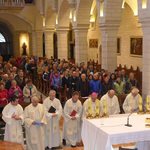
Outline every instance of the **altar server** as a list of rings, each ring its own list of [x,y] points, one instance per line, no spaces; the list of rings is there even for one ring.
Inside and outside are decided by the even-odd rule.
[[[56,147],[60,145],[60,136],[59,121],[62,114],[62,107],[60,102],[56,97],[55,99],[56,93],[54,90],[51,90],[49,94],[49,97],[45,99],[43,103],[44,105],[46,116],[47,121],[47,125],[45,127],[45,145],[47,148],[47,149],[49,148],[54,149],[54,147]]]
[[[97,116],[95,115],[100,115],[100,100],[97,99],[97,93],[93,92],[90,97],[91,98],[89,98],[84,102],[83,106],[83,110],[82,119],[88,117],[86,116],[91,115],[93,117]]]
[[[120,110],[118,99],[116,95],[115,96],[115,91],[114,90],[110,90],[101,98],[100,103],[101,116],[102,114],[103,116],[103,107],[104,101],[106,101],[107,109],[107,115],[112,115],[119,114]]]
[[[2,112],[2,118],[6,123],[5,130],[4,141],[8,141],[22,144],[23,148],[24,147],[24,143],[22,130],[23,118],[23,110],[22,106],[18,104],[19,98],[17,96],[13,96],[12,98],[11,96],[11,102],[5,106]]]
[[[141,96],[140,97],[139,90],[137,88],[133,88],[135,89],[132,89],[131,93],[127,95],[127,96],[125,100],[123,106],[123,110],[124,108],[125,113],[131,113],[132,112],[139,107],[139,100]]]
[[[82,105],[79,99],[78,100],[79,96],[79,94],[76,90],[72,95],[72,98],[67,101],[64,108],[64,122],[65,120],[64,127],[65,129],[64,130],[66,137],[65,135],[67,142],[68,140],[71,145],[71,147],[76,147],[76,143],[79,142],[80,142],[81,138],[81,123],[80,123],[82,111]]]
[[[43,125],[45,125],[47,124],[46,119],[44,107],[43,105],[38,103],[39,100],[38,97],[35,96],[31,98],[32,102],[30,105],[25,108],[24,115],[25,123],[26,133],[27,149],[28,150],[45,150],[44,139],[44,129]]]

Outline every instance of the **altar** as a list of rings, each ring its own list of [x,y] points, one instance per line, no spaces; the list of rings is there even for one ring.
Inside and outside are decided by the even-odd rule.
[[[115,145],[127,143],[132,143],[137,142],[136,147],[140,150],[150,150],[150,128],[146,128],[145,125],[145,120],[146,118],[150,118],[150,115],[141,115],[133,114],[130,118],[130,124],[132,124],[132,127],[128,127],[124,125],[127,123],[127,114],[122,114],[120,115],[110,116],[109,118],[91,119],[92,120],[85,119],[83,120],[82,133],[82,138],[84,146],[84,150],[113,150],[112,145]]]

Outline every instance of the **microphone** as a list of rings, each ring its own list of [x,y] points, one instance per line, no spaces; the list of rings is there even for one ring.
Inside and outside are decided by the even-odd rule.
[[[127,124],[125,124],[125,126],[130,127],[132,127],[131,123],[130,125],[129,123],[129,119],[130,115],[131,115],[138,110],[139,110],[139,108],[135,108],[137,109],[133,109],[135,110],[129,114],[127,118]]]

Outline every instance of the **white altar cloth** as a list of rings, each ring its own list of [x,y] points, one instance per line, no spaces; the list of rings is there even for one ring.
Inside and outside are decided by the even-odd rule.
[[[147,141],[149,144],[150,138],[150,128],[145,128],[145,120],[146,118],[150,118],[150,115],[140,115],[132,114],[134,115],[130,116],[130,120],[129,123],[132,124],[132,127],[128,127],[124,125],[127,123],[127,116],[126,114],[124,115],[120,115],[110,116],[109,118],[95,119],[90,120],[86,119],[83,120],[82,133],[82,138],[84,145],[84,150],[111,150],[112,145],[124,144],[125,143],[139,142],[139,143],[144,141],[145,142]],[[141,148],[138,150],[147,150],[147,149]],[[150,150],[150,146],[148,149],[149,150]]]

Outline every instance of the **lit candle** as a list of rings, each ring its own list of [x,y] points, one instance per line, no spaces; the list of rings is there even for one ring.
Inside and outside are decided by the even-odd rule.
[[[142,111],[142,97],[140,97],[139,100],[139,110]]]

